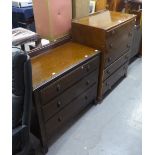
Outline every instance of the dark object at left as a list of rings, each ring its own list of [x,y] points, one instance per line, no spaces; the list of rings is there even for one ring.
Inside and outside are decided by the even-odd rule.
[[[39,146],[39,142],[30,132],[30,122],[32,103],[32,76],[31,65],[30,61],[29,56],[19,49],[15,47],[12,50],[12,154],[15,155],[29,155],[30,151],[33,155],[37,154],[36,153],[34,146],[38,147]]]

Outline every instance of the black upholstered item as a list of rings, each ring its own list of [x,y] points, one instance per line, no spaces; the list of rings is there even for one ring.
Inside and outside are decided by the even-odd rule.
[[[14,47],[13,49],[12,47],[12,154],[15,155],[28,155],[28,153],[30,145],[30,119],[32,100],[32,75],[30,59],[28,55],[19,49]]]

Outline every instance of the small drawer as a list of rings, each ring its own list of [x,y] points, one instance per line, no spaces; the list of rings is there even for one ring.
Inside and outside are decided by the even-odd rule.
[[[80,96],[74,100],[68,105],[66,105],[66,107],[59,112],[53,117],[45,124],[45,129],[47,138],[50,140],[50,139],[55,133],[59,127],[60,127],[66,122],[71,119],[75,116],[90,103],[94,100],[96,99],[97,91],[97,84],[95,84],[84,93]]]
[[[129,53],[128,51],[127,53],[126,53],[117,60],[104,70],[104,80],[106,80],[109,76],[113,75],[111,74],[113,73],[125,63],[129,61],[129,56],[130,58]]]
[[[77,98],[81,93],[85,91],[91,86],[96,83],[98,83],[98,70],[95,71],[91,73],[87,76],[68,89],[63,93],[47,104],[43,106],[43,110],[44,120],[45,122],[49,119],[56,113],[62,109],[65,105],[70,103],[73,99]]]
[[[56,81],[52,83],[48,86],[44,88],[40,91],[41,101],[42,104],[46,104],[47,103],[52,99],[61,93],[66,89],[75,83],[88,74],[95,70],[99,67],[99,56],[96,56],[96,57],[90,60],[86,63],[77,68],[70,72],[65,75]]]
[[[126,63],[122,66],[109,77],[108,79],[103,82],[103,95],[109,90],[111,90],[112,86],[122,77],[127,74],[128,64],[128,62]]]

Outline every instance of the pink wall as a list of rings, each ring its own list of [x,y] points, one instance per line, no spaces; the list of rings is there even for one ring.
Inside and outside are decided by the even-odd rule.
[[[68,33],[71,27],[72,11],[72,0],[33,0],[33,4],[35,21],[37,33],[41,35],[43,37],[54,39],[60,37],[62,37],[64,34]]]

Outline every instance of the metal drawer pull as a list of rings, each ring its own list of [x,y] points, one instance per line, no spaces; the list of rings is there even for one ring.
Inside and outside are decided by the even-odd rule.
[[[58,101],[57,106],[58,107],[62,106],[61,105],[61,101]]]
[[[59,116],[58,121],[61,122],[62,120],[62,116]]]
[[[60,91],[60,87],[61,88],[59,84],[57,86],[57,91]]]

